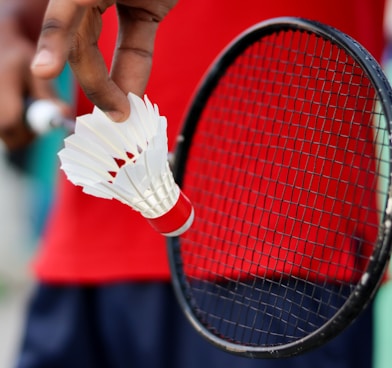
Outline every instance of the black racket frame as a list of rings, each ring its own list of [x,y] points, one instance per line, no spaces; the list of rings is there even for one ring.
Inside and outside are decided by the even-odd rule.
[[[250,45],[266,35],[288,29],[309,32],[328,40],[342,48],[367,72],[382,104],[382,109],[388,123],[389,134],[392,129],[392,89],[379,64],[369,52],[353,38],[330,26],[314,21],[302,18],[292,17],[279,17],[258,23],[241,34],[223,50],[207,72],[194,97],[188,112],[176,147],[173,171],[176,182],[181,186],[193,135],[204,107],[209,97],[222,76],[234,60],[240,54]],[[380,284],[389,261],[391,251],[392,233],[389,225],[392,221],[392,209],[388,209],[388,202],[385,211],[385,218],[379,233],[380,237],[367,271],[340,310],[324,325],[305,337],[285,345],[270,347],[243,346],[229,342],[213,334],[200,322],[191,307],[191,297],[186,295],[186,281],[181,269],[180,241],[178,237],[168,238],[167,245],[173,285],[180,306],[187,318],[196,330],[211,343],[217,347],[231,353],[252,358],[278,358],[294,356],[323,344],[335,336],[352,323],[373,298]],[[391,200],[391,185],[389,176],[389,203]],[[391,142],[390,140],[390,157],[392,157]]]

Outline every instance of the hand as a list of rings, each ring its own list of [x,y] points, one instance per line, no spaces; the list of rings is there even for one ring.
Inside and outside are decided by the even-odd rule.
[[[123,121],[129,116],[129,103],[126,96],[129,91],[139,95],[143,94],[150,74],[155,36],[159,23],[176,3],[176,0],[50,0],[46,12],[35,58],[32,64],[32,70],[35,76],[43,78],[52,78],[59,74],[67,60],[72,68],[75,76],[88,98],[115,121]],[[101,16],[107,8],[116,4],[119,21],[119,27],[117,44],[113,59],[111,74],[107,71],[105,63],[97,45],[102,26]]]
[[[50,83],[32,76],[30,69],[30,64],[34,55],[35,47],[34,41],[24,36],[21,30],[10,14],[1,11],[0,34],[0,112],[0,138],[9,150],[15,150],[23,147],[32,141],[34,134],[24,122],[24,117],[25,101],[26,97],[37,98],[42,98],[55,100],[55,94]],[[67,107],[63,104],[57,102],[65,113]]]

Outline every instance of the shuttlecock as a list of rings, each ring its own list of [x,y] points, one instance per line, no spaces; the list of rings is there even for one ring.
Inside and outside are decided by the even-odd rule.
[[[194,216],[193,206],[175,182],[168,162],[167,125],[166,117],[160,116],[157,105],[152,105],[147,96],[142,99],[131,93],[128,96],[132,113],[126,121],[119,123],[114,123],[99,109],[95,107],[92,113],[77,118],[75,132],[65,139],[65,147],[59,153],[61,168],[73,184],[82,186],[85,193],[104,198],[117,200],[131,207],[142,214],[156,230],[166,236],[178,236],[191,226]]]
[[[37,100],[33,101],[29,101],[26,111],[25,116],[27,123],[34,132],[40,135],[48,132],[54,128],[61,127],[66,129],[70,131],[74,131],[74,121],[71,120],[64,117],[61,112],[59,107],[55,103],[50,100]]]

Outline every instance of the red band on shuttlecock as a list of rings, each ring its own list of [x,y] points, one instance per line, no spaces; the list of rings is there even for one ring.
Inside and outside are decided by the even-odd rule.
[[[194,215],[194,210],[192,205],[189,199],[180,191],[179,197],[176,203],[173,208],[163,215],[159,217],[155,218],[151,218],[147,219],[153,228],[160,233],[166,236],[176,236],[180,235],[184,232],[189,229],[193,221]]]

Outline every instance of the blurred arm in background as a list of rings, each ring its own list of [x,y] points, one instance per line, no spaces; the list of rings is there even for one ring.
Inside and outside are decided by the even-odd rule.
[[[34,139],[34,134],[24,122],[25,103],[27,98],[39,99],[41,98],[54,100],[64,114],[69,115],[69,108],[57,99],[51,81],[44,81],[32,75],[30,65],[35,52],[37,39],[39,35],[47,0],[0,0],[0,128],[0,137],[8,150],[17,150],[29,144]]]

